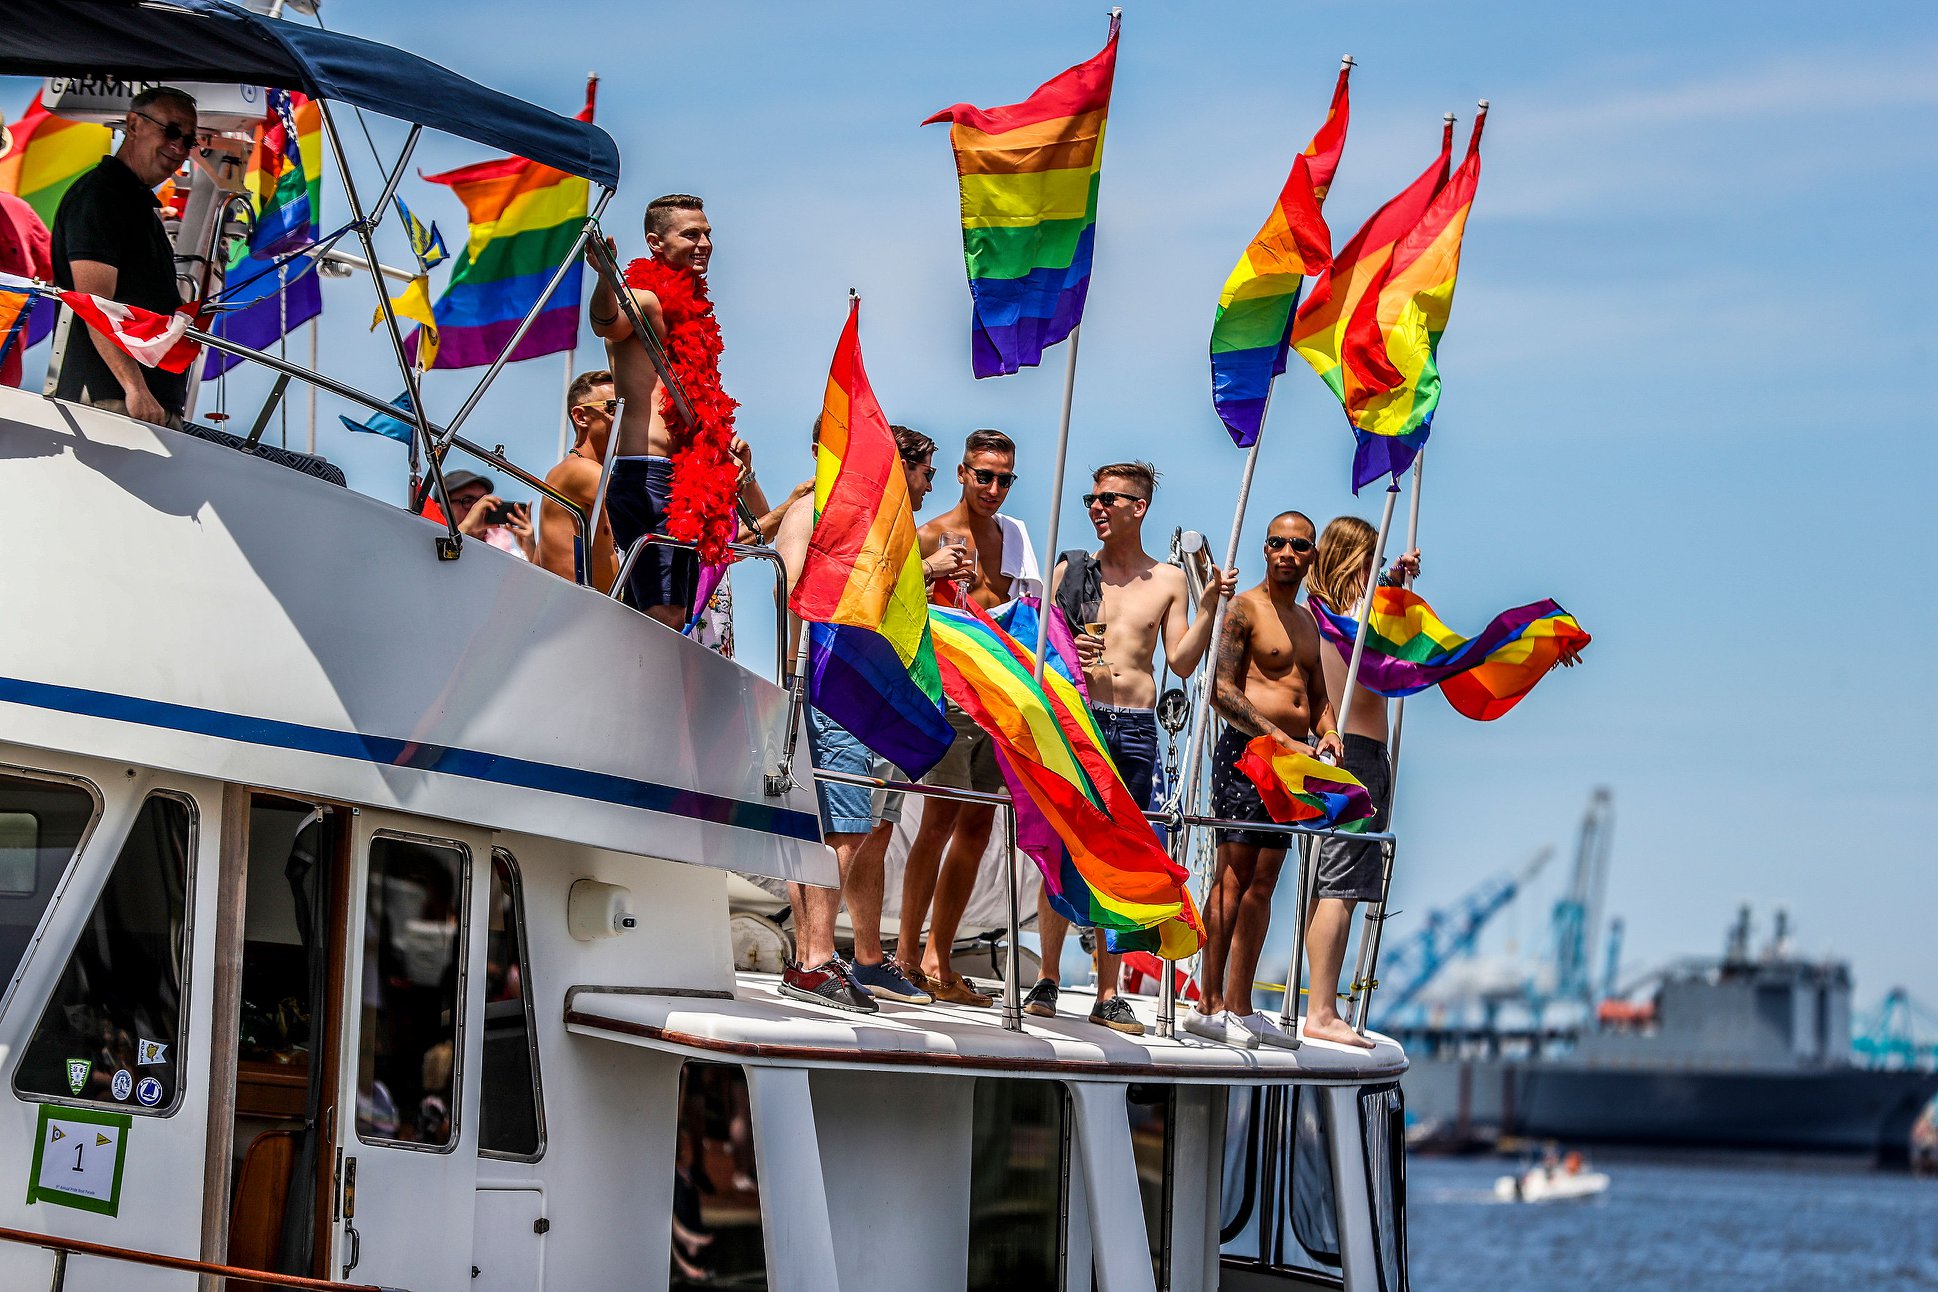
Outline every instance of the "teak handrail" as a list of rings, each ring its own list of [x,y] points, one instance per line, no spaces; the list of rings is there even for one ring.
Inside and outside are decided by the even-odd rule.
[[[58,1236],[0,1227],[0,1239],[50,1249],[59,1253],[89,1256],[232,1279],[244,1279],[273,1286],[311,1290],[315,1292],[401,1292],[370,1284],[354,1284],[243,1268],[129,1249]]]

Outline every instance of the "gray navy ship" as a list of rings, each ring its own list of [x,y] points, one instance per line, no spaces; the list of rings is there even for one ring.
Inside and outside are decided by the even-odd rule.
[[[1659,974],[1645,999],[1609,997],[1571,1026],[1479,1027],[1419,1026],[1404,1033],[1412,1066],[1402,1084],[1417,1140],[1454,1147],[1518,1137],[1590,1142],[1839,1152],[1903,1161],[1913,1125],[1938,1088],[1938,1070],[1865,1068],[1852,1061],[1851,979],[1847,962],[1805,960],[1790,952],[1783,916],[1769,948],[1750,954],[1748,908],[1743,909],[1721,959],[1683,962]]]

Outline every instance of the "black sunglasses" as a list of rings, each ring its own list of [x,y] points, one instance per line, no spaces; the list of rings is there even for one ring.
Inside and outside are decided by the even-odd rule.
[[[1301,537],[1286,537],[1273,535],[1266,538],[1263,543],[1267,551],[1275,552],[1289,546],[1294,553],[1302,554],[1312,551],[1315,547],[1315,541]]]
[[[162,132],[164,140],[169,144],[192,143],[190,144],[205,143],[210,137],[210,132],[193,128],[186,130],[176,124],[162,121],[145,112],[136,110],[133,114],[141,117],[158,127]]]
[[[932,484],[936,473],[936,468],[932,465],[924,465],[916,468],[916,469],[922,473],[925,482]]]
[[[977,485],[986,486],[993,482],[1000,488],[1006,490],[1010,488],[1018,477],[1014,472],[997,472],[986,469],[969,468]]]
[[[1106,507],[1110,507],[1121,501],[1145,501],[1141,496],[1113,491],[1101,491],[1082,495],[1082,502],[1087,509],[1100,503]]]

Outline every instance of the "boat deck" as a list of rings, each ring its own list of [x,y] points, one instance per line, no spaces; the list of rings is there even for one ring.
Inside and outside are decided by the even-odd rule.
[[[567,992],[565,1020],[569,1031],[703,1059],[788,1067],[839,1068],[1067,1078],[1152,1080],[1237,1085],[1301,1081],[1356,1084],[1402,1075],[1408,1063],[1399,1044],[1377,1033],[1372,1051],[1314,1040],[1295,1050],[1266,1046],[1247,1051],[1200,1038],[1178,1029],[1175,1037],[1129,1036],[1084,1021],[1094,998],[1090,991],[1067,986],[1061,993],[1059,1018],[1049,1020],[1025,1017],[1022,1032],[1002,1028],[1000,1004],[988,1009],[883,1003],[879,1014],[865,1015],[800,1002],[779,993],[777,975],[741,973],[731,994],[578,986]],[[1158,1002],[1151,997],[1132,997],[1137,1015],[1150,1029]]]

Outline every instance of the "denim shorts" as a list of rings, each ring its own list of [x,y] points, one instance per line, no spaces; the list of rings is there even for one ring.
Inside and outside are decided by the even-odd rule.
[[[899,821],[904,795],[879,792],[868,787],[816,780],[816,788],[823,834],[864,834],[872,830],[877,821]],[[895,768],[869,749],[844,728],[812,706],[807,707],[809,744],[814,766],[818,769],[887,779],[899,776]]]

